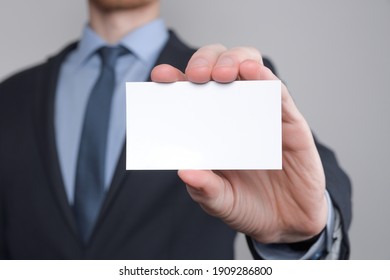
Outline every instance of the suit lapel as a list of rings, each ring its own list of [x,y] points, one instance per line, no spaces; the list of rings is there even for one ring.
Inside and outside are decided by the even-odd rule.
[[[127,176],[130,176],[131,171],[126,171],[126,149],[124,144],[113,176],[113,178],[108,191],[106,195],[99,214],[95,227],[92,234],[91,239],[92,239],[95,232],[101,224],[104,217],[107,212],[112,204],[117,193],[120,188],[123,184],[124,181]]]
[[[54,123],[54,103],[57,84],[61,63],[69,52],[76,47],[76,44],[72,44],[65,49],[58,55],[49,59],[48,63],[45,66],[44,75],[38,79],[42,82],[37,86],[42,88],[38,89],[38,94],[35,99],[36,103],[34,107],[34,123],[37,131],[36,135],[40,153],[47,175],[49,187],[57,201],[63,215],[71,230],[75,234],[77,234],[77,229],[73,214],[66,195],[58,158],[55,138]]]

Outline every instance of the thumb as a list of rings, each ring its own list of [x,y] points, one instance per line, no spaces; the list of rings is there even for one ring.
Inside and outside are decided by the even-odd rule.
[[[201,207],[209,214],[221,218],[226,218],[231,211],[231,205],[233,205],[233,198],[230,185],[227,180],[210,170],[179,170],[178,175],[187,186],[188,192],[194,201],[200,204]]]

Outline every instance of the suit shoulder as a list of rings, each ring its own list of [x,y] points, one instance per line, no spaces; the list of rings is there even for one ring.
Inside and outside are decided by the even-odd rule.
[[[65,48],[57,54],[49,58],[47,61],[25,69],[21,71],[11,75],[4,80],[0,84],[0,97],[4,97],[4,95],[13,94],[18,92],[22,93],[28,89],[36,88],[40,83],[44,82],[48,79],[47,74],[51,72],[52,68],[58,68],[59,64],[69,52],[74,48],[76,44],[74,43]]]
[[[12,75],[0,83],[0,125],[1,133],[9,133],[14,125],[17,124],[23,123],[23,119],[27,121],[26,113],[28,116],[35,103],[34,101],[35,91],[37,81],[43,70],[45,64],[40,64]],[[1,140],[5,140],[5,137]]]
[[[169,38],[166,44],[162,50],[158,59],[155,65],[162,64],[169,64],[183,71],[184,71],[189,60],[193,54],[197,50],[190,47],[183,42],[173,31],[169,31]]]
[[[191,47],[185,43],[184,42],[174,31],[170,30],[169,33],[170,36],[168,41],[167,46],[172,48],[184,54],[186,54],[190,56],[196,51],[196,48]]]
[[[43,63],[26,69],[10,76],[0,83],[0,98],[7,98],[21,94],[31,88],[33,88],[37,81],[40,80],[43,74],[46,63]]]

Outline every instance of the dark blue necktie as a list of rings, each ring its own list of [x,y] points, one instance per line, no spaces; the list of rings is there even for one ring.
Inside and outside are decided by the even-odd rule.
[[[105,159],[108,129],[110,114],[112,95],[115,88],[115,65],[118,57],[127,51],[122,47],[103,47],[97,51],[101,59],[101,72],[90,94],[84,117],[84,122],[80,142],[76,173],[74,205],[73,209],[80,233],[84,243],[87,243],[94,227],[104,197],[105,191],[104,185],[105,179]]]

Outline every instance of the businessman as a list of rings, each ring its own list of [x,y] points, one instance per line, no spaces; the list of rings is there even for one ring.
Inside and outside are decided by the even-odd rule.
[[[348,230],[351,220],[350,181],[340,168],[332,152],[315,140],[305,120],[296,107],[285,85],[282,85],[283,170],[278,171],[225,171],[221,170],[141,171],[125,171],[125,132],[124,81],[136,81],[173,82],[187,80],[194,83],[206,83],[212,80],[226,84],[238,80],[277,80],[270,62],[255,49],[247,47],[228,49],[221,45],[208,45],[196,51],[183,44],[172,31],[168,31],[159,17],[159,0],[89,0],[89,20],[79,41],[70,45],[44,63],[14,75],[0,83],[0,258],[13,259],[233,259],[233,243],[236,232],[245,233],[254,258],[302,258],[306,259],[345,258],[349,257]]]

